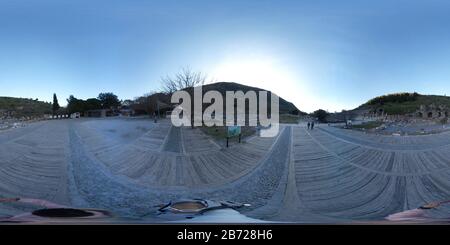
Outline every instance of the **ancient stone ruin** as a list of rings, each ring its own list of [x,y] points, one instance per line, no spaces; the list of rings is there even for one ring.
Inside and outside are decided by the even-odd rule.
[[[447,107],[448,106],[431,104],[432,105],[425,106],[427,105],[421,105],[419,110],[415,113],[415,116],[421,118],[435,119],[448,118],[450,109]]]

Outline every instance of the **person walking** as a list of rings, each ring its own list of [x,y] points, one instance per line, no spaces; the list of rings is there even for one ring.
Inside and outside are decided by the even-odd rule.
[[[314,123],[315,125],[314,120],[311,124],[311,130],[315,129],[314,128]]]
[[[307,124],[308,131],[310,129],[310,125],[311,125],[309,121]]]

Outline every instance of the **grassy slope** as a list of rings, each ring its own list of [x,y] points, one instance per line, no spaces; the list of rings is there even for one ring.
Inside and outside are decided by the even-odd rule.
[[[51,114],[51,103],[44,102],[31,99],[20,98],[6,97],[0,97],[0,112],[3,111],[3,113],[8,112],[12,112],[14,117],[31,116],[40,116],[44,114]]]
[[[200,128],[204,133],[213,137],[217,139],[225,139],[227,135],[227,127],[225,126],[216,126],[210,127],[202,126],[204,127],[200,127]],[[250,136],[256,133],[256,128],[254,127],[249,126],[245,126],[241,128],[241,132],[243,138],[244,137]]]
[[[280,123],[293,124],[298,124],[300,119],[299,116],[295,115],[287,114],[280,114],[279,117],[279,121]]]
[[[359,107],[359,109],[383,109],[387,113],[392,115],[393,114],[403,115],[404,114],[413,113],[419,109],[421,105],[429,105],[433,104],[438,105],[444,105],[450,108],[450,97],[445,96],[427,95],[419,95],[415,101],[397,102],[389,102],[382,105],[368,105],[367,103]]]

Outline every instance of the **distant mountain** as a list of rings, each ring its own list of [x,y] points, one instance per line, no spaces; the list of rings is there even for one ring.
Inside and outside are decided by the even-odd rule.
[[[11,117],[18,118],[26,116],[30,117],[33,116],[41,116],[45,114],[51,114],[52,108],[51,103],[44,102],[36,100],[24,98],[4,97],[0,97],[0,118]]]

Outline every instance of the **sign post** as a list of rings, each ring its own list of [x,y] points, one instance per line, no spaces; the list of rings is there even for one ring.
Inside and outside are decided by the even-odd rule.
[[[226,146],[228,147],[229,143],[229,138],[234,137],[239,137],[239,143],[241,143],[241,126],[228,126],[227,129],[227,142]]]

